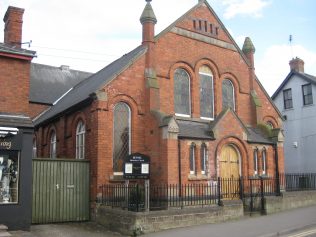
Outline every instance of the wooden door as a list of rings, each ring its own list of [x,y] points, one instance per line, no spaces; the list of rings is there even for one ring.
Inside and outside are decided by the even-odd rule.
[[[224,198],[239,198],[239,176],[240,178],[239,169],[240,169],[239,164],[239,154],[235,147],[231,145],[226,145],[222,150],[220,157],[219,163],[219,174],[221,178],[222,182],[221,183],[221,190]]]
[[[82,221],[86,221],[90,219],[89,207],[89,161],[85,160],[72,160],[50,159],[33,159],[33,190],[32,223],[35,224],[39,224],[59,222]]]

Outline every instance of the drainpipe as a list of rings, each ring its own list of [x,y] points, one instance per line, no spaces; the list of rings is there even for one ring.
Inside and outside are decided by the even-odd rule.
[[[280,182],[279,178],[280,180],[279,172],[278,157],[277,142],[273,144],[274,151],[275,157],[274,155],[275,161],[275,167],[276,171],[275,169],[276,185],[276,192],[277,196],[280,196]]]
[[[182,184],[181,173],[181,147],[180,140],[178,137],[178,167],[179,183],[179,196],[182,196],[182,192],[181,188]]]

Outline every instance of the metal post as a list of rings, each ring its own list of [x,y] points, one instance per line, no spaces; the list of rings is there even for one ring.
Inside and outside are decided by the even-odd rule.
[[[263,179],[260,175],[260,179],[261,193],[261,213],[263,214],[265,210],[264,201],[264,184]]]
[[[147,179],[145,181],[145,211],[147,211],[147,213],[150,209],[150,181],[151,180]]]
[[[124,193],[125,199],[125,204],[128,209],[129,207],[129,180],[125,180],[125,186],[124,191],[125,189]]]
[[[218,177],[217,188],[218,188],[217,192],[218,198],[218,205],[221,205],[221,179],[222,178]]]

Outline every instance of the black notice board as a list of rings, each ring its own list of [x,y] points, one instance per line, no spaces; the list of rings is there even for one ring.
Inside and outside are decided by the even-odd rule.
[[[146,155],[139,153],[134,153],[132,154],[127,156],[124,161],[124,178],[127,179],[149,179],[150,175],[150,157]]]

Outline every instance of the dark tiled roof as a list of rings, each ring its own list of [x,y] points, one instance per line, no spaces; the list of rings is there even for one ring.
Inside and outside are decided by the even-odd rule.
[[[14,46],[12,46],[2,43],[0,43],[0,52],[2,52],[12,54],[20,55],[30,57],[34,57],[36,56],[36,52],[35,51],[27,50],[22,48],[18,48]]]
[[[248,128],[249,133],[247,137],[247,141],[251,143],[268,144],[274,144],[273,141],[269,140],[261,131],[259,128],[252,128],[248,127],[247,130]]]
[[[146,52],[147,48],[148,47],[142,46],[137,47],[137,48],[113,62],[95,74],[84,80],[79,83],[54,105],[41,116],[35,119],[34,124],[38,125],[48,120],[53,118],[63,112],[74,106],[79,104],[90,98],[90,96],[108,83],[114,79],[122,72],[135,62],[135,60]]]
[[[31,65],[30,92],[30,101],[33,102],[48,104],[52,104],[65,93],[81,81],[87,78],[92,75],[92,73],[84,72],[70,69],[66,66],[56,67],[39,64],[33,63]]]
[[[178,136],[183,138],[202,139],[209,139],[214,140],[214,138],[211,133],[209,125],[209,122],[207,123],[191,121],[179,120],[177,120],[179,127],[179,134]]]

